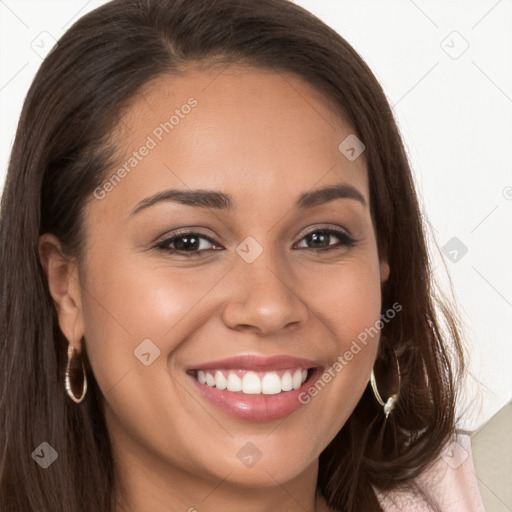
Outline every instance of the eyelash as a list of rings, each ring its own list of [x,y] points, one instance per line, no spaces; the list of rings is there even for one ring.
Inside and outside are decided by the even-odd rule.
[[[161,241],[154,247],[171,254],[179,254],[188,257],[192,257],[197,256],[206,251],[206,250],[187,251],[169,248],[169,245],[182,238],[186,238],[193,234],[195,238],[204,239],[213,245],[217,245],[215,241],[209,237],[200,233],[192,231],[184,231],[178,233],[171,237]],[[319,233],[330,235],[334,235],[340,239],[340,243],[322,248],[304,248],[316,252],[323,252],[344,247],[350,248],[354,246],[358,241],[353,238],[343,231],[337,229],[327,228],[318,228],[303,235],[300,241],[312,234]],[[206,249],[209,250],[219,250],[217,249]]]

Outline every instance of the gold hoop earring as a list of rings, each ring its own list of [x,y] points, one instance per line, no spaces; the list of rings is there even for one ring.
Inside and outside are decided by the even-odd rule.
[[[399,396],[401,384],[401,377],[400,368],[397,356],[394,350],[397,367],[398,377],[398,388],[397,393],[393,394],[384,402],[379,393],[377,387],[375,379],[374,370],[372,369],[370,380],[371,386],[374,394],[377,401],[383,408],[386,420],[394,408]]]
[[[82,402],[85,396],[87,389],[87,382],[85,368],[81,356],[75,356],[76,349],[72,346],[68,346],[68,359],[65,374],[65,388],[69,397],[77,404]],[[81,391],[79,395],[73,389],[73,384],[78,382]]]

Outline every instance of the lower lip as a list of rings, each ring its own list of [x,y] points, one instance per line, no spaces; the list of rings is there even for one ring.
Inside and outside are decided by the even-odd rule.
[[[274,395],[257,394],[257,395],[244,394],[240,392],[231,392],[227,390],[219,390],[215,387],[200,383],[195,376],[190,375],[198,389],[206,399],[218,407],[226,413],[236,418],[254,421],[267,421],[279,419],[287,416],[300,408],[304,405],[299,400],[299,396],[308,389],[321,373],[321,368],[315,368],[307,380],[297,389],[284,392]]]

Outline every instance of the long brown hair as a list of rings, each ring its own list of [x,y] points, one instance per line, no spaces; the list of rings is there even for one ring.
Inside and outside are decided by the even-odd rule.
[[[114,148],[109,136],[121,114],[143,85],[163,74],[177,74],[193,63],[248,63],[257,67],[293,73],[309,82],[334,103],[366,147],[372,218],[376,229],[379,254],[387,257],[392,271],[382,291],[383,312],[397,302],[403,309],[391,322],[384,324],[375,370],[382,396],[395,392],[396,352],[401,370],[401,389],[397,406],[383,428],[383,411],[368,388],[339,434],[321,454],[317,488],[334,509],[355,512],[381,510],[374,489],[386,491],[411,480],[436,459],[455,427],[456,383],[463,364],[456,316],[435,293],[422,218],[408,162],[392,112],[379,84],[363,60],[342,37],[310,13],[287,0],[114,0],[81,17],[64,35],[40,67],[25,100],[13,148],[1,205],[0,244],[1,299],[0,308],[0,510],[16,512],[54,511],[65,512],[115,511],[114,472],[110,442],[103,415],[102,395],[83,350],[90,386],[84,402],[78,407],[65,395],[64,378],[68,343],[59,328],[56,312],[38,255],[38,238],[47,231],[57,235],[70,257],[78,257],[83,247],[82,217],[85,202],[105,178]],[[44,470],[33,461],[30,453],[44,441],[58,452],[58,461]]]

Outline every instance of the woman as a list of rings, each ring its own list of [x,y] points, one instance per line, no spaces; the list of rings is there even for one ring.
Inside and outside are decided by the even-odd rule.
[[[455,315],[435,297],[419,207],[406,157],[389,105],[374,75],[347,42],[311,14],[286,0],[122,0],[113,0],[83,17],[64,35],[42,65],[27,96],[12,153],[1,209],[2,326],[0,507],[2,511],[218,511],[245,510],[368,511],[391,510],[405,494],[438,509],[443,505],[421,480],[442,462],[443,450],[454,442],[456,383],[464,365]]]

